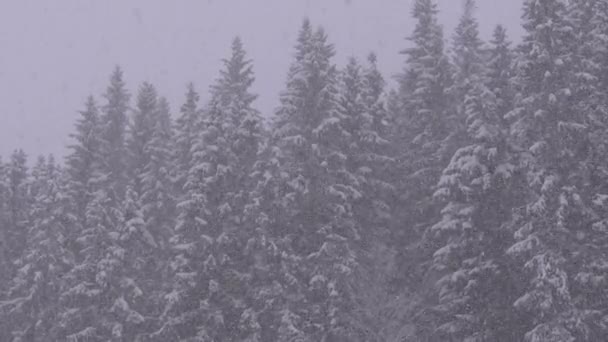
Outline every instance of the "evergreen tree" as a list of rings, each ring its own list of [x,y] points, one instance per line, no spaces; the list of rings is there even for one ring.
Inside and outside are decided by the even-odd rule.
[[[132,119],[131,129],[126,144],[128,152],[129,167],[128,168],[133,185],[134,190],[140,195],[142,194],[143,182],[142,178],[146,168],[150,162],[150,155],[149,146],[159,113],[157,93],[155,87],[148,82],[144,82],[140,87],[137,95],[136,106]]]
[[[136,191],[127,186],[124,203],[122,205],[118,229],[109,233],[113,244],[103,256],[99,262],[97,280],[103,284],[104,290],[104,302],[112,305],[105,307],[103,320],[106,326],[111,329],[111,336],[117,341],[145,341],[154,326],[155,317],[147,316],[148,312],[154,312],[155,304],[154,298],[150,296],[158,285],[158,278],[154,277],[154,273],[158,271],[156,265],[157,260],[154,237],[146,228],[141,204]]]
[[[105,253],[114,251],[115,239],[108,229],[108,216],[105,211],[110,201],[103,191],[99,190],[95,192],[86,209],[86,220],[87,224],[76,236],[75,240],[77,247],[76,264],[65,277],[65,283],[60,299],[62,309],[56,319],[56,328],[58,339],[67,341],[100,340],[110,337],[112,328],[107,320],[103,319],[104,314],[107,310],[110,303],[106,301],[105,294],[106,284],[105,280],[106,276],[105,266],[100,263]]]
[[[131,341],[143,341],[154,328],[155,318],[146,314],[154,310],[155,302],[149,296],[158,284],[150,279],[150,274],[155,271],[154,258],[153,237],[145,228],[139,200],[135,191],[127,187],[125,200],[118,209],[112,206],[110,198],[104,190],[98,190],[87,208],[87,226],[80,233],[76,241],[80,246],[77,263],[65,277],[66,284],[60,298],[63,309],[57,319],[57,331],[60,339],[70,341],[94,340]]]
[[[466,126],[465,145],[457,150],[443,173],[434,196],[444,207],[441,213],[441,220],[429,229],[428,234],[439,246],[433,256],[432,269],[438,273],[437,290],[438,302],[434,307],[436,329],[430,333],[438,340],[460,340],[473,341],[496,340],[515,340],[518,336],[513,326],[515,316],[510,305],[513,300],[514,285],[509,278],[509,264],[503,252],[509,245],[508,231],[503,223],[509,221],[512,208],[517,204],[517,194],[512,191],[517,188],[517,173],[508,147],[506,129],[495,93],[489,88],[491,83],[497,83],[496,77],[502,70],[494,69],[505,65],[491,64],[488,70],[484,65],[484,55],[483,44],[479,37],[477,20],[473,17],[474,1],[468,0],[465,4],[464,13],[457,28],[454,43],[456,75],[455,86]],[[490,59],[494,61],[502,56],[501,46],[492,46]]]
[[[8,280],[11,268],[9,253],[8,232],[8,197],[9,191],[7,171],[8,167],[0,157],[0,223],[2,227],[0,230],[0,255],[2,259],[0,262],[0,274],[6,275],[1,278],[0,283],[0,293],[3,293]]]
[[[490,42],[490,49],[488,53],[487,85],[490,91],[494,94],[496,109],[498,114],[498,118],[502,123],[503,127],[506,123],[505,115],[513,109],[514,93],[513,81],[514,71],[514,53],[511,47],[511,43],[508,39],[506,30],[502,25],[497,25],[494,30],[492,38]]]
[[[173,135],[169,104],[165,98],[160,98],[158,102],[158,109],[154,119],[154,125],[151,133],[150,140],[145,149],[145,153],[150,157],[141,175],[142,190],[141,201],[146,227],[152,233],[156,240],[155,244],[163,250],[167,247],[168,240],[173,230],[173,225],[175,194],[172,187],[172,181],[170,176],[172,143]]]
[[[286,90],[281,94],[281,105],[276,114],[273,138],[282,175],[280,190],[281,197],[279,204],[285,225],[277,238],[283,251],[282,271],[285,308],[281,313],[278,339],[289,341],[321,341],[356,338],[355,328],[350,321],[351,293],[348,280],[356,266],[356,257],[351,248],[351,242],[361,234],[353,217],[352,201],[362,197],[356,177],[347,168],[347,153],[344,149],[344,143],[348,137],[345,118],[337,109],[337,70],[331,60],[334,54],[333,46],[327,42],[327,36],[321,28],[313,32],[309,22],[305,21],[299,34],[295,59],[289,71]]]
[[[243,213],[249,200],[249,191],[252,187],[250,174],[255,163],[262,137],[260,114],[250,106],[257,96],[250,93],[249,89],[254,80],[251,63],[246,56],[239,38],[233,40],[231,57],[224,61],[225,69],[221,71],[220,77],[211,89],[211,99],[202,122],[202,132],[194,141],[189,177],[186,184],[187,194],[186,200],[181,203],[177,227],[176,248],[181,249],[186,244],[203,244],[196,257],[181,254],[187,250],[180,251],[176,261],[189,265],[188,277],[195,276],[197,280],[194,288],[182,288],[184,280],[178,279],[176,288],[173,293],[180,296],[176,303],[170,303],[175,326],[182,324],[183,329],[176,328],[179,337],[196,336],[200,339],[220,339],[237,340],[251,337],[242,335],[239,325],[244,311],[242,294],[247,293],[248,262],[243,253],[243,248],[248,238]],[[199,306],[185,307],[179,304],[184,301],[190,302],[194,293],[202,295]],[[184,325],[183,318],[190,315],[204,320],[196,324]],[[193,236],[187,235],[188,225],[200,233]],[[178,271],[178,277],[185,274]]]
[[[362,195],[352,203],[355,220],[362,228],[356,245],[362,265],[353,278],[352,287],[358,299],[356,313],[352,318],[358,328],[361,340],[368,341],[381,339],[378,334],[384,318],[381,313],[388,305],[387,276],[377,269],[386,270],[385,265],[381,266],[375,263],[381,260],[386,261],[391,255],[391,251],[388,247],[388,239],[391,223],[392,209],[389,204],[393,202],[394,190],[389,174],[394,166],[389,135],[390,120],[384,105],[384,80],[377,68],[375,55],[371,54],[368,59],[370,65],[363,69],[354,58],[350,59],[340,78],[340,88],[338,104],[338,110],[344,117],[344,127],[348,134],[342,146],[347,156],[346,165],[349,172],[355,177]]]
[[[176,206],[176,219],[174,232],[169,241],[173,253],[170,265],[170,273],[173,279],[166,290],[164,298],[165,306],[159,318],[161,323],[159,329],[151,334],[150,338],[155,341],[159,340],[188,338],[196,335],[198,324],[200,302],[192,299],[198,283],[197,273],[201,267],[202,253],[207,247],[207,236],[203,234],[202,228],[205,222],[201,218],[203,207],[203,198],[198,192],[197,173],[191,174],[190,170],[193,166],[197,155],[196,146],[202,125],[202,114],[198,106],[199,96],[191,82],[187,90],[185,103],[181,106],[181,116],[176,120],[175,133],[172,154],[173,167],[171,172],[177,201]]]
[[[514,110],[509,114],[513,139],[521,152],[520,161],[525,170],[530,192],[525,205],[514,218],[516,243],[508,249],[508,253],[524,272],[512,276],[525,281],[514,305],[526,323],[521,337],[525,341],[564,341],[587,340],[587,330],[575,305],[571,291],[572,276],[569,271],[569,262],[576,249],[576,233],[586,230],[588,204],[584,200],[583,168],[589,154],[588,129],[583,112],[577,111],[569,81],[575,79],[573,55],[570,49],[574,40],[574,29],[568,15],[568,2],[563,0],[527,0],[524,5],[523,26],[526,31],[520,50],[516,77],[518,93]]]
[[[3,320],[10,324],[11,341],[27,341],[56,340],[54,325],[57,314],[60,308],[58,299],[63,283],[62,277],[73,265],[73,256],[66,245],[71,219],[67,211],[69,207],[61,172],[51,155],[47,160],[41,157],[32,171],[33,177],[30,187],[32,191],[33,202],[30,208],[30,220],[27,233],[27,244],[22,257],[17,260],[18,271],[7,293],[8,299],[0,303]]]
[[[91,201],[98,186],[97,182],[100,170],[100,122],[99,113],[94,99],[91,95],[86,102],[84,110],[80,112],[81,117],[77,121],[75,126],[76,132],[70,135],[74,141],[69,147],[71,152],[66,159],[66,171],[69,181],[69,187],[68,192],[71,200],[74,213],[77,219],[78,229],[82,229],[87,226],[86,217],[86,208]]]
[[[28,216],[28,209],[30,204],[30,200],[28,188],[28,171],[26,154],[21,150],[16,150],[11,155],[10,162],[6,165],[7,189],[6,205],[7,213],[5,231],[5,235],[9,264],[13,264],[20,256],[25,247],[26,243]],[[9,275],[10,278],[14,269],[12,265]]]
[[[608,127],[606,107],[608,99],[604,91],[608,78],[606,59],[608,55],[606,44],[608,29],[608,2],[595,0],[571,2],[569,12],[574,28],[575,39],[570,47],[573,54],[574,79],[569,80],[575,111],[584,114],[588,133],[587,142],[589,151],[579,173],[582,178],[581,200],[589,204],[589,211],[581,225],[589,225],[576,232],[578,248],[571,256],[570,264],[571,272],[575,275],[570,289],[573,300],[584,315],[584,320],[588,328],[586,337],[588,341],[601,340],[608,330],[605,323],[607,318],[606,283],[605,269],[608,262],[604,252],[606,245],[606,218],[608,213],[606,203],[608,167],[605,158]]]
[[[116,67],[113,72],[110,78],[110,83],[104,95],[107,102],[103,107],[103,114],[100,119],[101,123],[100,149],[101,153],[101,173],[100,178],[101,186],[108,190],[108,194],[112,204],[117,207],[124,196],[127,180],[127,175],[126,170],[127,166],[126,133],[128,122],[127,112],[129,107],[129,101],[130,95],[126,89],[123,79],[123,73],[121,67]]]
[[[192,162],[192,155],[194,142],[201,127],[202,119],[201,111],[198,107],[198,103],[200,98],[192,83],[187,86],[186,100],[180,109],[180,115],[175,122],[175,130],[172,155],[173,166],[171,173],[177,196],[181,196],[184,192],[190,166]]]
[[[415,0],[412,13],[417,25],[409,39],[412,45],[401,53],[406,56],[406,69],[399,77],[399,86],[398,101],[392,105],[398,129],[396,140],[398,151],[398,169],[396,182],[402,208],[395,220],[400,223],[400,227],[396,228],[394,239],[400,249],[399,261],[402,269],[397,277],[401,287],[417,286],[424,277],[422,272],[425,267],[420,267],[432,249],[417,244],[424,231],[439,214],[439,207],[432,199],[433,189],[454,151],[459,145],[456,138],[461,135],[462,121],[453,105],[449,94],[452,84],[452,67],[444,51],[443,30],[437,19],[437,6],[433,0]]]
[[[151,248],[156,249],[156,263],[159,268],[147,276],[151,279],[162,280],[156,276],[165,273],[163,269],[167,256],[167,243],[172,231],[173,205],[173,191],[169,174],[172,133],[168,102],[164,99],[158,99],[154,86],[149,83],[145,82],[141,86],[137,98],[137,102],[129,137],[127,144],[129,155],[131,180],[132,186],[142,206],[144,225],[142,229],[146,230],[151,238],[148,242]]]

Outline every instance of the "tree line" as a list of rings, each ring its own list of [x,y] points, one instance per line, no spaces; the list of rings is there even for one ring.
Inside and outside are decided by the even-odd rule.
[[[528,342],[601,341],[608,335],[608,38],[608,0],[525,0],[522,13],[523,39],[514,47],[502,25],[496,27],[489,42],[481,40],[473,0],[465,0],[459,23],[450,39],[445,39],[435,0],[414,0],[411,14],[415,26],[402,53],[405,68],[396,75],[397,87],[390,90],[372,52],[363,63],[354,57],[341,67],[334,62],[335,49],[324,30],[303,20],[277,110],[270,117],[255,109],[253,62],[248,58],[242,41],[237,37],[204,101],[192,83],[177,114],[151,83],[143,82],[132,97],[119,66],[113,72],[102,98],[89,97],[80,112],[66,159],[60,163],[52,156],[38,157],[29,169],[26,153],[17,149],[0,168],[0,341],[284,341],[288,342],[391,341],[524,341]]]

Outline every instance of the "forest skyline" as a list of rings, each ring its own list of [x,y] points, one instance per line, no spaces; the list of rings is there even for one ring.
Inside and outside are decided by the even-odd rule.
[[[403,71],[402,56],[398,53],[407,44],[406,37],[412,32],[411,0],[384,0],[381,6],[369,1],[265,1],[263,7],[247,1],[185,1],[175,6],[167,6],[157,1],[131,1],[121,2],[121,10],[95,2],[64,1],[44,6],[37,6],[35,1],[3,1],[0,5],[0,41],[4,43],[3,55],[0,59],[0,92],[7,94],[0,103],[3,124],[0,128],[0,155],[7,157],[15,148],[22,148],[31,155],[52,153],[59,157],[65,156],[73,121],[77,118],[82,99],[91,94],[99,94],[106,87],[107,77],[116,64],[123,68],[128,89],[134,93],[141,82],[152,82],[161,94],[168,97],[174,118],[179,108],[186,85],[192,81],[203,95],[217,77],[217,72],[234,36],[240,35],[253,63],[257,77],[252,90],[260,96],[254,105],[266,116],[271,116],[278,105],[278,94],[284,82],[300,22],[305,17],[326,29],[337,52],[336,63],[343,66],[352,54],[363,62],[367,54],[373,51],[378,55],[378,65],[389,84],[394,85],[393,76]],[[477,15],[480,19],[480,30],[484,39],[489,39],[496,23],[505,24],[512,40],[518,41],[520,34],[521,1],[479,0]],[[446,32],[446,47],[451,45],[453,31],[460,13],[461,1],[438,1],[440,20]],[[269,24],[267,18],[282,12]],[[235,14],[232,8],[249,15]],[[29,20],[15,20],[26,15]]]
[[[328,29],[305,18],[293,42],[291,59],[272,122],[267,124],[255,104],[255,65],[242,38],[234,38],[211,87],[200,89],[191,84],[184,90],[178,116],[172,118],[164,92],[148,81],[130,89],[123,68],[113,68],[104,91],[82,98],[66,159],[39,156],[29,168],[26,153],[18,149],[0,164],[0,340],[16,342],[62,341],[171,342],[442,342],[447,341],[600,342],[608,335],[608,20],[608,0],[525,0],[521,19],[524,35],[515,45],[504,27],[497,23],[487,44],[481,36],[475,0],[464,0],[454,31],[443,31],[436,0],[414,0],[410,13],[415,25],[401,51],[403,70],[396,75],[397,87],[388,87],[375,54],[341,63]]]

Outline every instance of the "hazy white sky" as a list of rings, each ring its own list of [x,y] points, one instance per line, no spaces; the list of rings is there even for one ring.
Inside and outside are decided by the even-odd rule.
[[[7,156],[14,148],[23,148],[31,156],[52,153],[63,155],[76,119],[86,97],[91,93],[99,99],[107,84],[109,75],[114,65],[122,65],[129,89],[134,93],[141,82],[150,81],[156,85],[160,94],[169,98],[174,114],[182,103],[186,83],[193,81],[205,101],[208,87],[216,77],[223,58],[227,56],[232,37],[240,35],[254,64],[257,80],[254,89],[260,96],[256,106],[265,113],[271,113],[277,104],[277,96],[283,86],[298,31],[303,17],[309,17],[313,25],[324,25],[337,51],[337,62],[342,64],[346,57],[353,55],[362,59],[372,50],[378,54],[379,64],[388,79],[403,67],[403,58],[398,53],[406,44],[404,38],[409,35],[413,27],[410,12],[412,0],[100,0],[0,0],[0,155]],[[488,38],[495,24],[500,23],[508,27],[514,41],[521,35],[520,18],[522,0],[478,0],[478,13],[484,37]],[[460,14],[462,0],[438,0],[447,38],[451,37],[451,32]]]

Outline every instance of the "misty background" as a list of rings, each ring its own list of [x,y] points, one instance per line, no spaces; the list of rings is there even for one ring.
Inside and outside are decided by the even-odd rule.
[[[174,114],[183,101],[186,84],[192,80],[203,95],[218,74],[222,59],[228,54],[232,38],[238,34],[242,38],[249,56],[253,59],[256,78],[253,89],[259,96],[255,105],[265,115],[271,114],[278,103],[278,95],[283,86],[301,21],[306,15],[316,25],[321,25],[328,31],[330,41],[336,46],[337,62],[342,66],[346,58],[353,55],[362,60],[372,50],[377,52],[379,68],[388,78],[403,69],[404,58],[399,53],[406,45],[405,39],[412,32],[414,23],[410,15],[413,0],[268,0],[260,1],[236,0],[190,0],[176,1],[150,0],[99,1],[67,0],[48,2],[29,0],[0,1],[0,120],[0,155],[6,156],[16,148],[22,148],[30,155],[53,153],[63,157],[79,110],[83,109],[83,101],[89,94],[101,94],[107,85],[110,73],[117,63],[123,68],[128,88],[133,92],[142,81],[150,81],[156,86],[160,94],[168,98]],[[507,27],[511,39],[518,41],[521,31],[520,24],[521,0],[479,0],[477,13],[483,38],[488,39],[494,26],[499,23]],[[439,0],[440,16],[449,48],[453,31],[462,10],[462,0]]]

